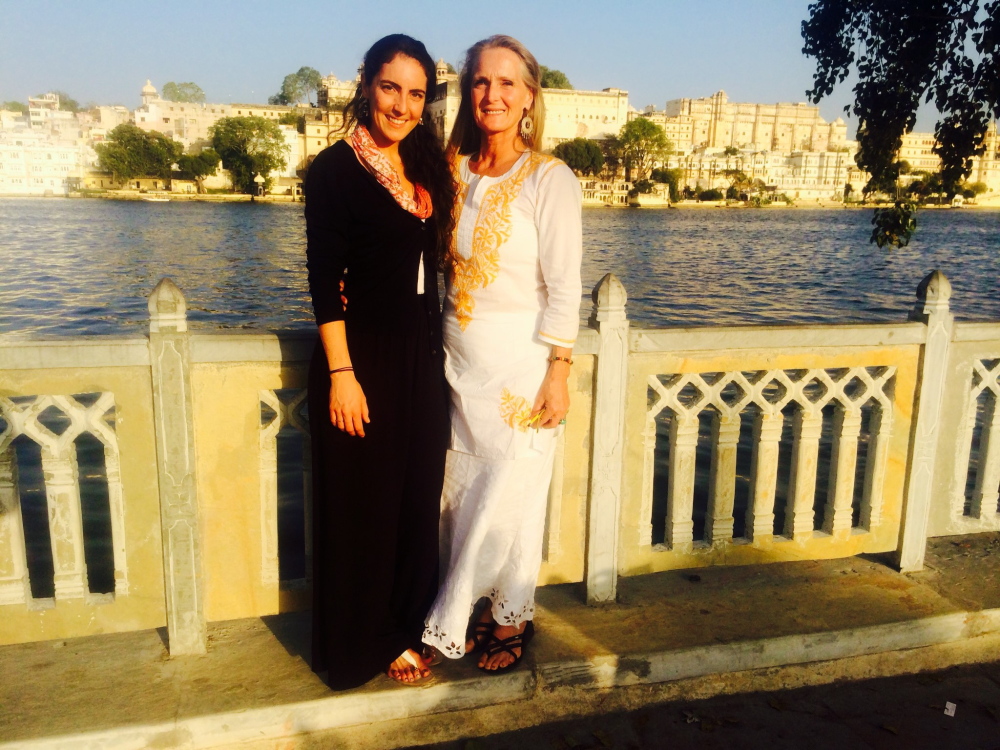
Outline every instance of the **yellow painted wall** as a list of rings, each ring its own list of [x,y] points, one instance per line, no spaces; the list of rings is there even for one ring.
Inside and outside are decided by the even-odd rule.
[[[192,370],[197,458],[197,478],[202,527],[206,618],[210,621],[267,615],[307,606],[308,600],[301,592],[289,592],[283,595],[276,584],[264,585],[262,578],[261,516],[259,463],[260,391],[287,388],[305,388],[305,368],[283,368],[277,363],[213,363],[195,365]]]

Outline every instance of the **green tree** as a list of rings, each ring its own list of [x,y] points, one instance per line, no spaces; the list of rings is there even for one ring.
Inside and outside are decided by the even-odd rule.
[[[740,194],[748,191],[752,185],[752,180],[746,173],[741,170],[735,169],[727,169],[722,171],[722,176],[730,182],[729,189],[735,194],[731,197],[738,198]]]
[[[639,117],[630,121],[622,128],[619,139],[625,164],[627,170],[634,170],[634,180],[639,181],[645,179],[655,161],[662,160],[674,150],[662,127],[643,117]]]
[[[713,188],[700,192],[697,197],[699,201],[718,201],[724,199],[724,195],[721,190]]]
[[[909,163],[904,160],[900,160],[894,162],[878,181],[869,180],[868,187],[865,192],[868,194],[875,192],[879,192],[891,196],[895,196],[900,192],[899,177],[911,173],[911,167]]]
[[[683,170],[679,168],[670,169],[662,168],[655,168],[651,171],[650,178],[653,182],[668,184],[670,200],[676,202],[680,197],[680,183],[683,178]]]
[[[169,181],[172,173],[172,165],[179,159],[183,152],[183,145],[158,132],[143,130],[132,123],[125,123],[116,127],[109,133],[106,142],[95,145],[95,150],[99,158],[99,165],[102,170],[109,172],[116,181],[125,182],[136,177],[156,177]]]
[[[272,183],[270,176],[271,172],[285,167],[288,149],[278,123],[257,116],[251,117],[231,117],[219,119],[211,128],[212,146],[219,156],[225,169],[230,172],[235,190],[251,194],[255,192],[254,178],[258,173],[265,179],[264,188],[269,189]]]
[[[322,80],[322,76],[319,71],[311,67],[304,66],[299,69],[296,74],[299,80],[303,92],[308,102],[312,104],[312,96],[317,92],[321,85]]]
[[[178,158],[177,163],[180,171],[195,181],[198,193],[204,193],[204,179],[215,174],[217,171],[220,158],[218,153],[212,149],[205,149],[197,154],[183,154]]]
[[[857,165],[872,176],[863,193],[879,189],[891,175],[904,134],[912,131],[921,101],[933,102],[941,116],[935,127],[935,152],[941,159],[941,176],[949,198],[971,170],[971,157],[982,152],[984,136],[991,119],[1000,115],[1000,1],[987,0],[817,0],[809,5],[809,18],[802,23],[803,53],[816,59],[813,88],[806,93],[810,100],[817,103],[853,72],[856,76],[854,103],[847,108],[859,118]],[[907,245],[915,225],[913,204],[898,199],[893,209],[876,209],[871,240],[881,247]]]
[[[311,95],[317,92],[321,84],[322,76],[315,68],[303,66],[297,72],[286,75],[279,91],[276,95],[269,97],[268,102],[272,104],[291,106],[299,103],[305,100],[311,102]]]
[[[162,95],[163,99],[176,102],[195,103],[204,103],[206,99],[205,93],[196,83],[190,82],[176,83],[172,81],[167,83],[163,86]]]
[[[28,108],[26,104],[16,101],[10,100],[12,101],[6,101],[0,104],[0,109],[26,114],[28,113]]]
[[[739,149],[733,146],[726,146],[723,152],[723,156],[731,157],[738,156],[740,153]]]
[[[568,78],[563,72],[540,65],[541,79],[541,84],[542,88],[559,89],[571,90],[573,87]]]
[[[616,179],[623,163],[622,141],[616,136],[610,136],[599,142],[604,161],[604,168],[603,173],[606,179]]]
[[[576,138],[557,145],[553,151],[554,155],[565,162],[569,167],[579,174],[592,175],[600,172],[604,164],[604,156],[599,145],[595,141],[584,138]]]

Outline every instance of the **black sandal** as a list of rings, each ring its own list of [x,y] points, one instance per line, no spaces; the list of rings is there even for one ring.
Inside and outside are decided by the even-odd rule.
[[[507,652],[513,657],[514,661],[508,665],[494,669],[489,669],[485,667],[479,667],[482,671],[492,674],[500,674],[514,669],[525,655],[527,646],[533,637],[534,633],[533,621],[528,620],[526,624],[524,631],[504,639],[499,639],[492,635],[486,645],[485,652],[488,659],[503,652]],[[520,654],[515,654],[514,648],[520,649]]]
[[[472,626],[467,634],[466,641],[472,640],[474,644],[472,649],[466,653],[474,654],[480,652],[491,640],[496,623],[491,620],[488,622],[481,621],[477,619]]]

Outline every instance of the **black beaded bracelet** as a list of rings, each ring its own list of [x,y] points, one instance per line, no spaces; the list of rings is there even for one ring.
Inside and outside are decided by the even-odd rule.
[[[568,357],[555,356],[551,356],[547,359],[550,363],[558,361],[562,361],[567,363],[569,365],[573,365],[573,360]]]

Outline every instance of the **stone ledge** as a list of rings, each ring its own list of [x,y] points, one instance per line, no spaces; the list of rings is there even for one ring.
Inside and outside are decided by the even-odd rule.
[[[334,694],[322,699],[186,718],[154,724],[124,726],[108,730],[9,742],[0,741],[2,750],[69,750],[73,749],[130,750],[142,748],[212,748],[251,741],[285,738],[338,728],[377,723],[423,715],[467,710],[531,698],[535,688],[534,674],[527,669],[491,678],[478,677],[447,681],[440,680],[426,686],[408,688],[381,682],[387,687],[365,687],[349,693]]]
[[[523,702],[524,708],[542,702],[553,703],[549,711],[538,711],[539,720],[558,713],[554,704],[561,704],[564,715],[583,715],[620,702],[611,695],[640,686],[688,685],[692,694],[713,694],[760,689],[768,682],[789,687],[873,676],[869,659],[893,655],[895,662],[906,661],[902,653],[913,653],[912,671],[929,668],[941,660],[930,653],[936,647],[966,644],[960,660],[945,658],[943,665],[995,657],[1000,628],[1000,609],[969,613],[957,613],[873,627],[643,654],[599,657],[583,662],[550,662],[504,675],[444,677],[425,687],[407,688],[376,680],[358,690],[317,699],[81,733],[26,740],[0,741],[0,750],[132,750],[151,747],[195,750],[252,745],[264,747],[277,740],[305,741],[307,737],[336,730],[364,733],[374,731],[373,725],[501,706]],[[391,732],[378,740],[393,747],[428,738]],[[906,664],[896,663],[887,673],[907,673]],[[800,672],[806,663],[817,665],[812,677]],[[444,724],[463,723],[463,717],[450,717]],[[454,667],[469,674],[470,666]]]

